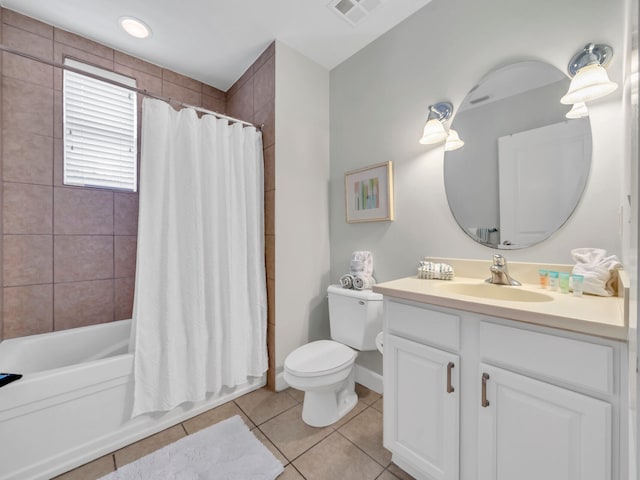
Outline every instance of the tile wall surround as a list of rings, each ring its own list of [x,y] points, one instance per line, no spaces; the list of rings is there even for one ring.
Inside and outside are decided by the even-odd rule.
[[[2,108],[1,146],[2,150],[0,193],[2,200],[0,228],[0,265],[3,291],[1,297],[0,339],[28,335],[129,318],[132,310],[136,247],[138,195],[101,189],[62,186],[62,72],[58,69],[7,53],[2,53],[0,101]],[[139,87],[160,95],[260,124],[264,124],[266,233],[269,297],[272,301],[275,274],[273,270],[274,126],[275,69],[274,64],[274,45],[270,46],[227,93],[189,78],[6,9],[0,9],[0,34],[3,45],[60,63],[68,56],[135,78]],[[275,323],[271,302],[269,312],[270,329]]]

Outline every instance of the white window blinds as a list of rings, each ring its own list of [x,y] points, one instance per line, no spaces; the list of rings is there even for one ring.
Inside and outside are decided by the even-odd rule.
[[[63,87],[64,119],[64,185],[100,187],[129,191],[136,191],[137,183],[137,97],[135,92],[88,76],[65,70]],[[64,64],[130,86],[136,87],[136,80],[66,58]]]

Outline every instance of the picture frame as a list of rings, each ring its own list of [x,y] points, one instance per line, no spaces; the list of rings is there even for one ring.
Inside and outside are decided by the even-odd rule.
[[[393,177],[392,160],[351,171],[345,172],[345,217],[347,223],[394,221],[393,194]]]

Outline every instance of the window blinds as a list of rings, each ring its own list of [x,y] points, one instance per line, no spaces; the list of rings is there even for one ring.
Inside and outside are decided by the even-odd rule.
[[[70,71],[65,70],[63,87],[64,119],[64,185],[102,187],[135,192],[137,185],[137,97],[136,93],[125,88]],[[84,71],[128,85],[136,87],[135,80],[109,71],[104,70],[69,59],[65,59],[65,64]]]

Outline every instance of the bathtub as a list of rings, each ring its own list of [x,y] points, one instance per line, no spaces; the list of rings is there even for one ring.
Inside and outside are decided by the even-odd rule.
[[[201,402],[184,404],[168,412],[130,418],[133,401],[133,354],[128,352],[131,319],[116,322],[0,341],[0,372],[22,373],[23,378],[0,388],[0,480],[17,479],[48,479],[180,422],[264,385],[265,377],[251,378],[246,384],[211,395]]]

